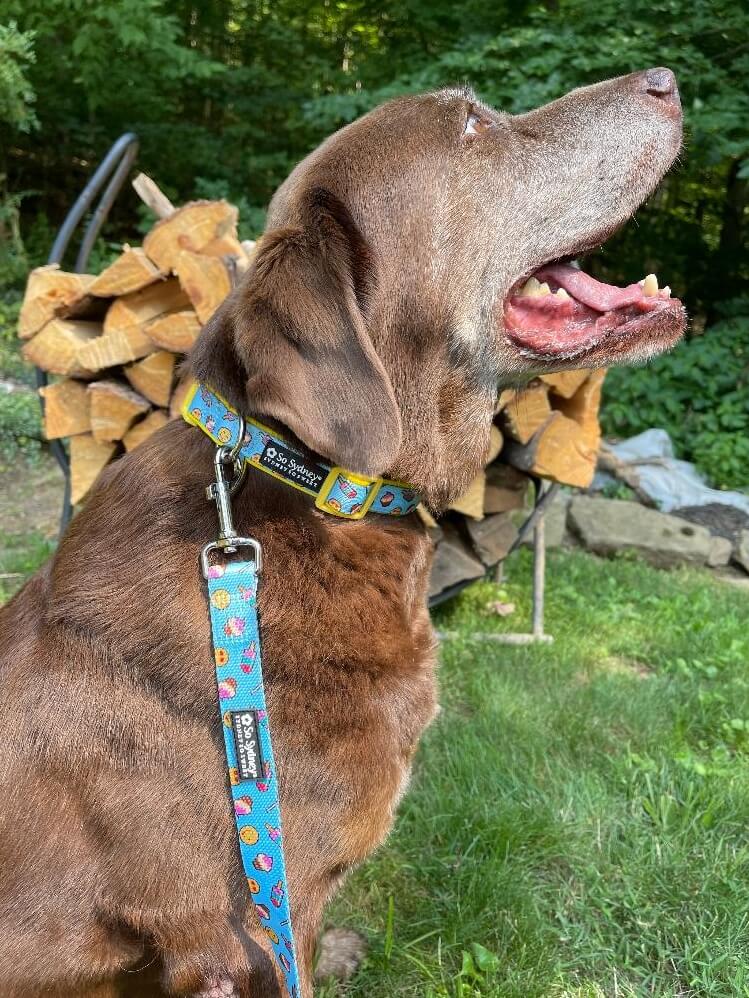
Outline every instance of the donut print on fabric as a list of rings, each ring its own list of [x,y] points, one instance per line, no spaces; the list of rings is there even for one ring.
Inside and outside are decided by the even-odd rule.
[[[407,485],[385,480],[366,479],[351,472],[336,469],[335,478],[324,497],[323,508],[331,514],[345,517],[358,516],[375,493],[368,511],[389,516],[404,516],[416,509],[420,499],[417,493]],[[183,407],[184,419],[201,428],[217,443],[233,446],[237,442],[239,423],[237,414],[206,386],[195,385]],[[248,419],[240,453],[254,468],[267,472],[259,461],[267,444],[274,443],[291,450],[296,451],[282,436],[272,434],[265,428]],[[317,462],[328,473],[332,469],[323,462]],[[302,489],[312,496],[318,494],[308,489]]]
[[[257,613],[257,578],[253,563],[235,561],[216,566],[209,571],[208,590],[213,648],[221,726],[224,735],[229,783],[240,857],[258,919],[270,941],[290,998],[300,998],[283,851],[282,825],[269,723],[262,677],[261,652]],[[259,751],[255,779],[247,776],[247,757],[237,758],[236,726],[247,723]]]

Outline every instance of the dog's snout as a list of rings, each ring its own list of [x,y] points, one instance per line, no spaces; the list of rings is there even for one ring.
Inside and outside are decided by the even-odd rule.
[[[640,75],[640,81],[643,91],[650,96],[661,100],[668,105],[678,108],[680,107],[680,99],[675,75],[670,69],[662,67],[648,69]]]

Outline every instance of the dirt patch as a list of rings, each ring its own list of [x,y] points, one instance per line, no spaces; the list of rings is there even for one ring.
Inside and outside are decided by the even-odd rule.
[[[10,535],[20,535],[35,531],[50,539],[57,535],[63,499],[63,475],[55,461],[49,454],[42,454],[38,462],[29,465],[21,459],[11,467],[0,470],[0,521],[3,525],[2,535],[3,541]]]

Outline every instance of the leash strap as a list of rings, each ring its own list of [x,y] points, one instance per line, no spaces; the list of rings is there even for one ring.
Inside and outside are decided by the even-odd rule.
[[[211,632],[219,705],[232,801],[241,861],[255,909],[283,973],[289,998],[299,998],[299,978],[289,904],[277,780],[263,678],[257,601],[259,577],[262,569],[262,546],[253,538],[237,536],[232,520],[231,495],[241,486],[245,467],[236,448],[219,446],[214,457],[215,482],[206,489],[206,497],[216,502],[220,537],[204,546],[201,556],[202,573],[207,582]],[[253,559],[226,560],[225,554],[235,554],[243,549],[252,549]],[[241,441],[245,429],[240,416],[238,437]],[[217,552],[223,557],[213,564],[211,554]],[[233,480],[227,477],[228,468],[235,470]]]
[[[294,998],[300,993],[289,902],[275,765],[264,690],[257,608],[258,575],[255,562],[229,561],[208,568],[208,587],[211,627],[218,692],[232,800],[242,863],[257,914],[285,976],[288,994]]]
[[[302,455],[279,434],[258,421],[248,418],[237,454],[243,462],[315,498],[315,506],[324,512],[350,520],[358,520],[370,512],[391,516],[403,516],[415,510],[420,501],[418,493],[409,485],[381,478],[370,478],[338,466],[331,466]],[[240,416],[227,402],[207,386],[195,383],[188,390],[182,408],[182,415],[187,422],[200,428],[218,445],[236,446],[240,439],[238,431]]]

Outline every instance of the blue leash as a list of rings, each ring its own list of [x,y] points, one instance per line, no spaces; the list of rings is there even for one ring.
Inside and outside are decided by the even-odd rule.
[[[216,501],[220,526],[219,539],[205,546],[200,561],[208,587],[210,619],[219,702],[231,793],[242,865],[257,914],[283,972],[289,998],[301,996],[288,895],[277,781],[263,679],[257,604],[258,583],[262,565],[260,544],[253,539],[235,536],[231,515],[231,494],[240,486],[246,467],[238,454],[245,431],[241,426],[236,445],[218,447],[214,461],[216,480],[206,491],[207,497]],[[211,565],[211,552],[234,553],[241,548],[252,548],[254,559],[226,561]],[[232,465],[236,476],[229,482],[224,473],[224,465]]]

